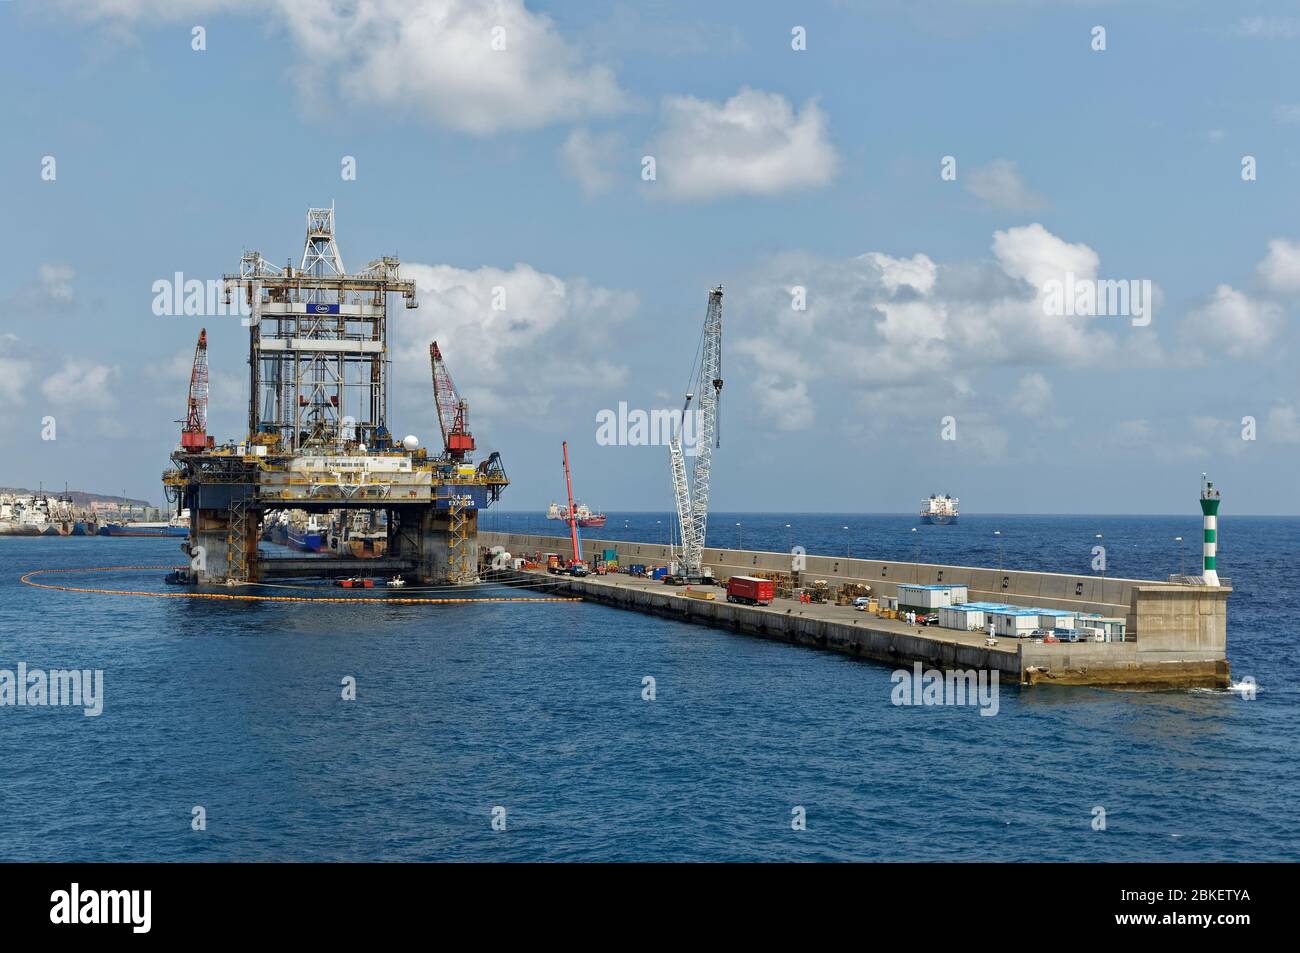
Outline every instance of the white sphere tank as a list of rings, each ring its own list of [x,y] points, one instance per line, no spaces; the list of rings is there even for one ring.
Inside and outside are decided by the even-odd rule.
[[[418,438],[414,435],[408,435],[402,439],[402,445],[404,449],[410,452],[413,452],[419,448],[420,443]]]

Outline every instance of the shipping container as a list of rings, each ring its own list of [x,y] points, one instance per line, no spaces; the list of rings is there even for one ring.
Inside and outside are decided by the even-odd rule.
[[[745,576],[732,576],[727,583],[727,601],[731,602],[747,604],[769,605],[774,597],[774,583],[770,580]]]

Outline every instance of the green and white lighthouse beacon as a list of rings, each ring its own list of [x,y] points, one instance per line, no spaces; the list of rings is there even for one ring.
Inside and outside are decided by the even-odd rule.
[[[1217,536],[1217,519],[1221,496],[1220,491],[1215,488],[1213,482],[1208,480],[1203,472],[1201,483],[1200,504],[1203,515],[1204,538],[1203,543],[1203,583],[1208,586],[1220,586],[1216,566]]]

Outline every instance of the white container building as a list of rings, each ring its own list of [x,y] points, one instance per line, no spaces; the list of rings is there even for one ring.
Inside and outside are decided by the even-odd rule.
[[[993,621],[997,635],[1013,638],[1025,637],[1029,636],[1040,627],[1041,610],[1034,608],[1013,608],[1002,610],[990,610],[987,614],[987,618]]]
[[[969,604],[958,604],[938,608],[940,627],[962,631],[982,630],[986,626],[985,610],[981,607]]]
[[[1103,640],[1109,642],[1122,642],[1126,640],[1126,620],[1119,617],[1107,617],[1084,615],[1079,617],[1076,624],[1079,628],[1096,629],[1100,630],[1103,636]]]
[[[1040,627],[1047,629],[1071,629],[1076,627],[1077,613],[1073,611],[1052,609],[1039,609],[1040,619]]]
[[[967,602],[968,592],[966,585],[924,585],[898,584],[897,589],[897,598],[901,606],[932,610]]]
[[[970,631],[976,629],[982,630],[986,629],[990,613],[1013,610],[1017,607],[1002,603],[979,601],[976,602],[960,603],[938,609],[941,627]]]

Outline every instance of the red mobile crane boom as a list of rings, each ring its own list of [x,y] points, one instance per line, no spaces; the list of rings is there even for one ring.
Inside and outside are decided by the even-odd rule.
[[[206,434],[206,421],[208,394],[208,369],[206,329],[201,329],[195,350],[189,387],[186,419],[182,422],[181,445],[184,450],[202,450],[213,446],[214,440]]]
[[[577,527],[577,519],[572,491],[569,464],[567,452],[567,441],[563,441],[562,445],[564,466],[568,499],[568,522],[570,527],[573,556],[571,567],[581,565],[582,560],[581,549]]]
[[[467,428],[467,402],[458,396],[438,345],[435,340],[430,346],[430,359],[434,394],[440,426],[443,435],[445,455],[450,459],[459,461],[475,449],[474,438]]]

